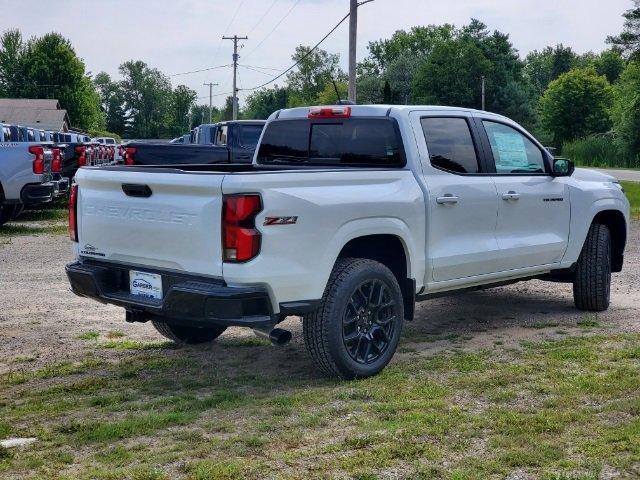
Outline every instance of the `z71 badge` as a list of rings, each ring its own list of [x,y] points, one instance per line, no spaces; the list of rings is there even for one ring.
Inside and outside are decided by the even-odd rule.
[[[282,217],[266,217],[263,224],[264,226],[279,225],[287,225],[296,224],[298,217],[296,216],[284,216]]]

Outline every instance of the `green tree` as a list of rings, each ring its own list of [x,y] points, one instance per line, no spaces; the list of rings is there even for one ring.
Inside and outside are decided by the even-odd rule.
[[[335,54],[330,54],[321,49],[317,49],[312,52],[310,47],[299,45],[291,59],[295,62],[300,62],[295,70],[294,70],[287,75],[288,88],[291,92],[290,102],[293,106],[314,104],[319,94],[324,90],[325,86],[333,80],[337,82],[346,80],[346,76],[339,66],[339,55]]]
[[[172,94],[171,85],[168,77],[156,69],[150,68],[144,62],[131,60],[120,65],[119,70],[123,78],[120,84],[123,94],[126,109],[130,118],[130,127],[128,135],[135,138],[162,138],[170,136],[170,129],[166,127],[171,123],[171,114],[170,110]]]
[[[618,145],[623,153],[630,158],[636,157],[640,161],[640,61],[629,63],[614,88],[614,104],[612,110],[612,118]]]
[[[536,50],[530,53],[525,59],[524,74],[528,79],[533,89],[534,94],[537,98],[542,95],[552,81],[572,69],[580,66],[580,57],[569,47],[560,44],[553,47],[547,47],[541,51]]]
[[[287,89],[279,87],[276,85],[272,88],[258,90],[249,95],[246,100],[246,106],[243,113],[244,117],[250,119],[266,119],[272,113],[283,108],[287,108],[289,95]]]
[[[225,103],[220,113],[220,117],[218,121],[227,121],[233,119],[233,97],[229,96],[225,98]]]
[[[386,70],[387,66],[401,55],[407,55],[416,59],[424,59],[431,53],[437,44],[453,40],[456,35],[455,25],[447,24],[437,26],[433,25],[412,27],[410,31],[399,30],[394,33],[391,38],[371,42],[367,45],[371,56],[363,62],[363,67],[370,73],[381,73]]]
[[[332,81],[331,83],[326,84],[324,90],[320,92],[315,102],[313,103],[320,105],[333,105],[337,103],[339,99],[336,93],[336,87],[337,89],[341,100],[346,100],[348,96],[348,84],[345,82],[336,82],[335,88]]]
[[[625,68],[625,61],[620,52],[615,49],[610,49],[600,53],[600,54],[595,57],[592,63],[597,73],[606,77],[611,84],[615,83],[619,78]]]
[[[190,111],[190,123],[192,127],[200,125],[209,123],[209,105],[193,105]],[[213,106],[212,109],[211,120],[213,123],[217,122],[221,120],[221,111],[217,107]]]
[[[489,72],[492,64],[475,44],[466,40],[457,40],[440,44],[435,47],[425,63],[418,68],[413,87],[413,97],[420,102],[435,104],[477,108],[481,108],[481,91],[480,87],[481,77]]]
[[[18,97],[24,81],[22,69],[23,63],[24,46],[21,33],[18,29],[5,31],[0,38],[0,95],[8,97]]]
[[[551,83],[541,99],[539,108],[543,128],[550,132],[553,136],[555,146],[561,147],[563,143],[592,134],[606,132],[611,126],[609,113],[613,100],[613,90],[606,77],[598,75],[594,69],[574,69],[562,75]]]
[[[127,117],[125,107],[125,102],[122,89],[118,82],[113,81],[109,75],[105,72],[100,72],[94,79],[94,83],[101,99],[101,107],[105,116],[106,130],[123,136],[127,128]]]
[[[171,98],[171,120],[169,130],[169,134],[172,136],[176,136],[188,131],[189,123],[189,115],[197,97],[197,93],[193,90],[183,85],[179,85],[173,90]]]
[[[623,32],[619,36],[608,37],[607,41],[612,44],[618,47],[632,60],[640,60],[640,0],[633,0],[634,8],[630,9],[623,14],[625,20]]]
[[[21,72],[23,84],[19,90],[19,96],[23,98],[56,98],[67,111],[72,125],[77,128],[85,130],[104,127],[104,119],[100,107],[100,98],[90,78],[85,73],[84,63],[77,56],[69,41],[57,33],[49,33],[39,38],[32,38],[27,44],[21,56]]]

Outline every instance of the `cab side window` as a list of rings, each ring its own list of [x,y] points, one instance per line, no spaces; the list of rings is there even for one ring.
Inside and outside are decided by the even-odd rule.
[[[420,120],[427,145],[431,164],[439,169],[454,173],[474,174],[479,172],[478,157],[469,125],[465,118],[445,117],[427,117]]]
[[[227,125],[218,128],[216,136],[216,139],[215,144],[218,146],[225,146],[227,143]]]
[[[529,139],[521,133],[509,126],[503,124],[484,120],[483,124],[489,140],[495,164],[497,174],[508,174],[525,173],[536,174],[545,173],[546,168],[542,151]]]

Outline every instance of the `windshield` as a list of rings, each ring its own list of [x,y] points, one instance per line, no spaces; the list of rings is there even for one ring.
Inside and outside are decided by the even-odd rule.
[[[320,121],[304,119],[274,121],[268,124],[260,145],[257,162],[263,164],[299,164],[319,166],[341,165],[346,166],[371,166],[402,167],[404,163],[400,140],[393,119],[385,118],[367,118],[333,119]]]

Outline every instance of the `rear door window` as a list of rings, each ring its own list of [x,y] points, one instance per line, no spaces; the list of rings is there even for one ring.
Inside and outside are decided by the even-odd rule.
[[[375,166],[398,167],[404,166],[404,159],[401,141],[393,120],[389,118],[353,118],[344,120],[311,121],[307,120],[283,120],[269,123],[263,136],[258,155],[258,162],[265,164],[304,164],[322,166],[338,165],[351,166]]]
[[[244,125],[240,124],[238,127],[239,131],[239,144],[244,147],[251,148],[255,148],[258,142],[260,135],[262,131],[263,127],[259,125]]]
[[[453,173],[474,174],[479,172],[478,156],[469,125],[465,118],[445,117],[427,117],[420,120],[427,145],[430,161],[433,167]]]
[[[215,145],[220,146],[226,146],[227,144],[227,133],[228,129],[227,125],[224,125],[217,128],[216,136],[215,141]]]

